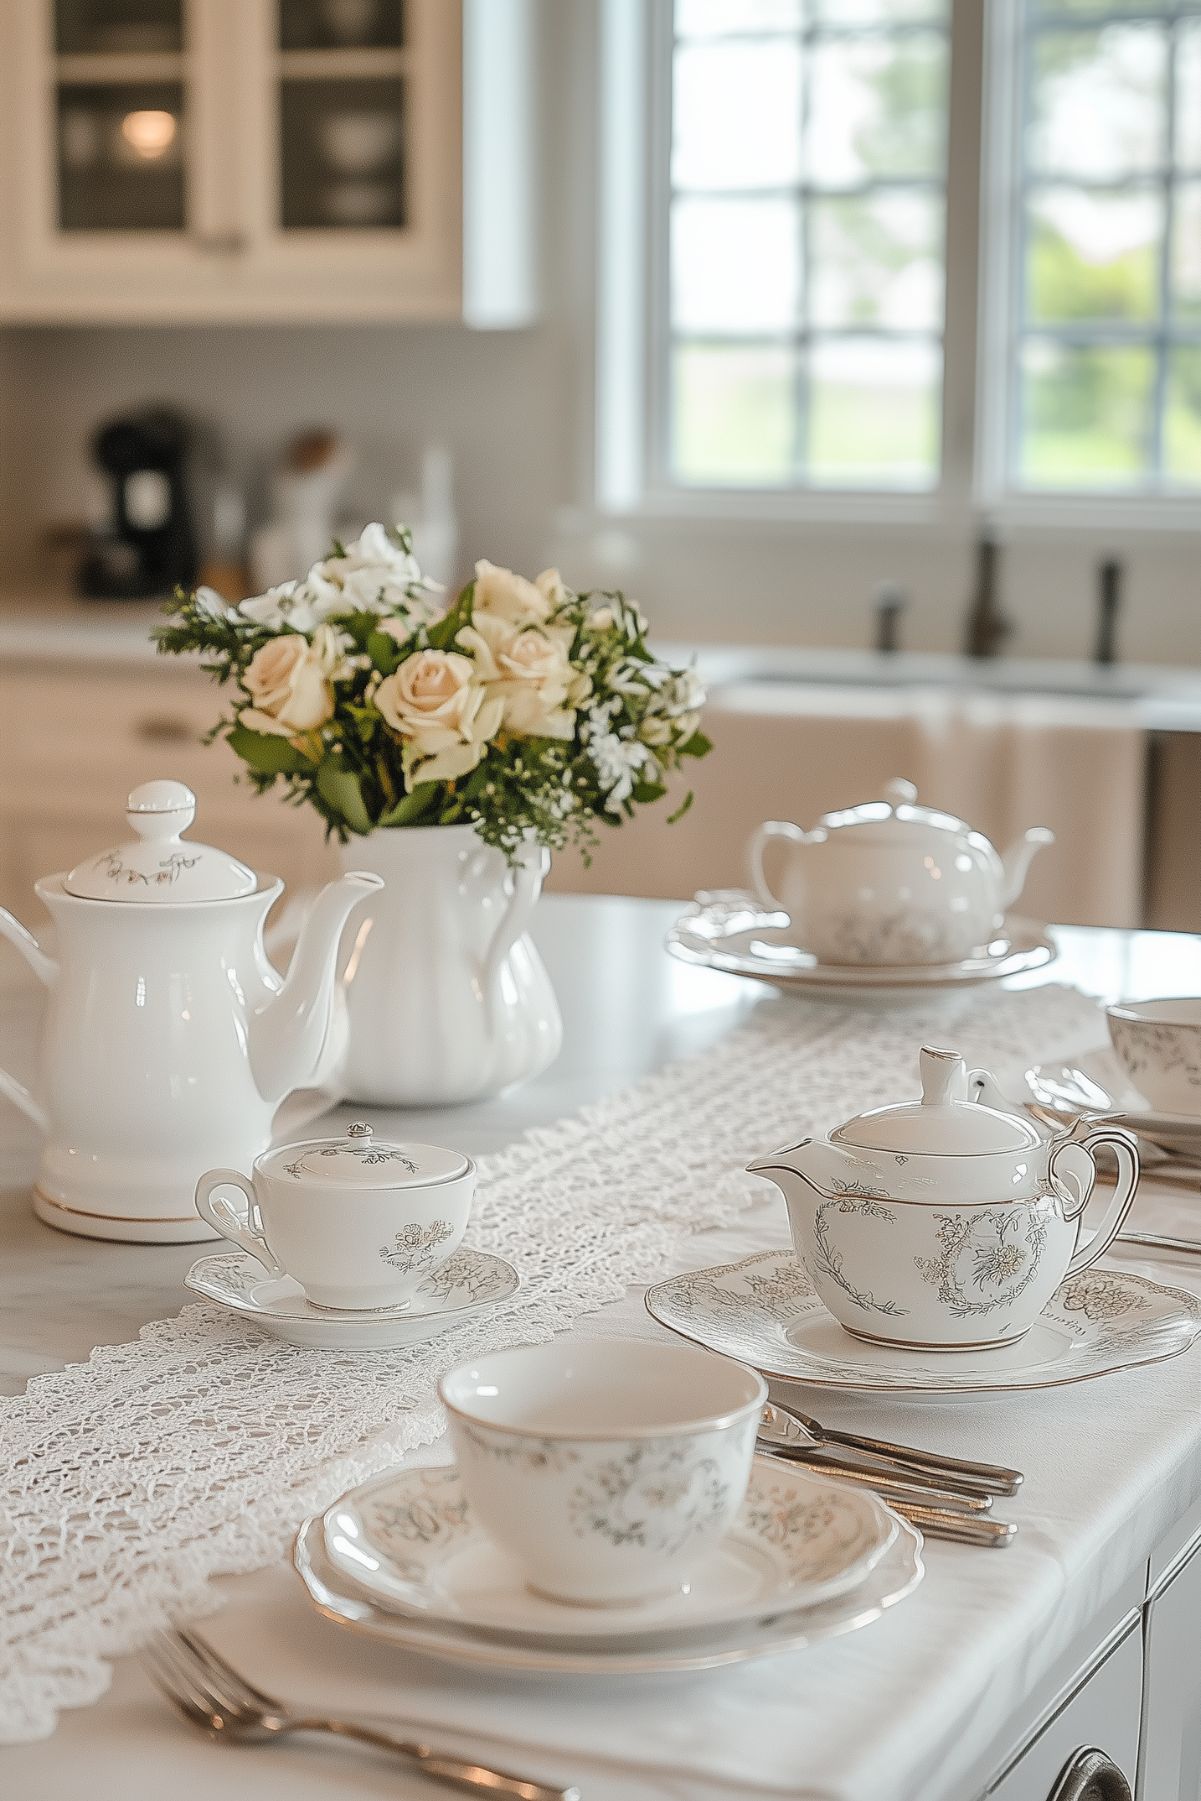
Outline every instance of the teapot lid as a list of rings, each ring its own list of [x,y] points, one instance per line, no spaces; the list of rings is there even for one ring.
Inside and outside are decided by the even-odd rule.
[[[429,1144],[377,1139],[370,1123],[352,1122],[345,1134],[277,1148],[260,1160],[258,1167],[268,1176],[297,1182],[364,1190],[427,1187],[458,1179],[471,1171],[471,1160],[462,1153]]]
[[[82,861],[64,878],[65,891],[78,897],[108,901],[165,904],[219,900],[247,895],[259,887],[256,873],[229,854],[213,847],[181,839],[194,820],[197,797],[183,782],[158,779],[138,786],[128,795],[127,818],[134,835],[130,841]]]
[[[904,1153],[965,1155],[1010,1152],[1032,1149],[1044,1142],[1034,1122],[971,1099],[964,1057],[953,1051],[924,1047],[919,1058],[923,1092],[920,1100],[872,1110],[850,1120],[830,1134],[831,1141],[857,1147]]]
[[[827,833],[854,827],[858,835],[887,837],[890,841],[908,836],[910,828],[917,828],[923,834],[933,830],[961,836],[979,837],[965,821],[947,812],[918,803],[916,786],[908,780],[897,778],[885,783],[882,799],[827,813],[819,823]]]

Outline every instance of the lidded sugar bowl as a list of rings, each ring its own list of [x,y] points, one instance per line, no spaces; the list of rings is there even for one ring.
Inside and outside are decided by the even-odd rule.
[[[785,1195],[794,1245],[821,1301],[845,1329],[860,1338],[911,1349],[952,1351],[1008,1345],[1025,1335],[1061,1281],[1095,1262],[1114,1240],[1131,1206],[1139,1176],[1134,1137],[1116,1127],[1083,1123],[1052,1135],[1006,1103],[991,1074],[968,1070],[958,1052],[926,1047],[920,1051],[921,1098],[859,1114],[823,1138],[810,1138],[755,1161],[748,1168],[773,1180]],[[1105,1219],[1083,1247],[1078,1247],[1080,1219],[1095,1180],[1097,1151],[1112,1150],[1119,1175]]]
[[[764,906],[788,912],[797,941],[824,963],[862,965],[917,965],[953,962],[980,952],[996,935],[1006,912],[1019,898],[1033,854],[1054,839],[1048,828],[1033,827],[1000,853],[985,836],[951,814],[919,803],[914,785],[899,779],[887,783],[882,799],[826,814],[810,832],[788,821],[768,821],[757,829],[750,846],[750,872],[756,895]],[[765,853],[775,839],[789,845],[775,891],[766,878]]]
[[[184,837],[195,813],[195,796],[182,782],[153,780],[135,789],[128,800],[129,841],[38,882],[35,891],[55,923],[56,956],[52,958],[11,914],[0,908],[0,931],[20,952],[49,992],[33,1089],[0,1070],[0,1091],[40,1127],[43,1142],[35,1188],[35,1209],[46,1222],[89,1236],[156,1242],[185,1242],[212,1236],[194,1209],[196,1175],[214,1163],[248,1163],[269,1144],[274,1113],[288,1093],[313,1081],[326,1039],[342,928],[353,907],[382,881],[372,873],[350,872],[320,892],[302,930],[285,980],[273,969],[264,951],[263,925],[284,884],[272,876],[258,874],[221,850]]]

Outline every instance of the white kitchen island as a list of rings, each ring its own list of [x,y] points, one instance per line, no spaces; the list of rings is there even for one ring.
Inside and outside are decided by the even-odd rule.
[[[1195,1800],[1201,1783],[1201,1516],[1201,1346],[1174,1361],[1072,1387],[940,1406],[810,1395],[821,1418],[1025,1470],[1022,1494],[997,1508],[1020,1523],[1018,1541],[1004,1554],[931,1544],[926,1582],[914,1597],[863,1633],[784,1658],[700,1675],[581,1682],[470,1674],[347,1634],[313,1615],[286,1565],[224,1582],[227,1605],[204,1630],[257,1680],[285,1695],[406,1720],[438,1742],[533,1775],[580,1783],[586,1801],[700,1801],[756,1795],[826,1797],[831,1801],[1042,1801],[1078,1746],[1100,1745],[1145,1801]],[[490,1104],[440,1114],[372,1115],[375,1128],[487,1152],[725,1034],[753,1008],[804,1005],[669,961],[660,948],[671,905],[555,896],[541,906],[536,933],[563,1000],[567,1036],[562,1061],[535,1085]],[[52,1739],[0,1750],[0,1795],[18,1801],[201,1801],[223,1792],[251,1801],[434,1794],[433,1786],[384,1759],[313,1742],[239,1750],[209,1743],[177,1721],[130,1658],[98,1705],[66,1716]],[[0,1384],[17,1394],[29,1377],[85,1357],[95,1344],[121,1342],[185,1304],[181,1278],[202,1247],[124,1247],[61,1236],[33,1219],[27,1194],[37,1150],[26,1121],[4,1111],[0,1278]],[[1201,942],[1177,936],[1064,931],[1060,963],[1030,980],[1064,980],[1100,996],[1201,991]],[[695,1268],[785,1241],[784,1210],[773,1195],[729,1229],[692,1238],[682,1261]],[[3,1059],[20,1075],[30,1066],[39,997],[7,956],[2,969]],[[1136,1205],[1134,1224],[1201,1238],[1201,1197],[1146,1188]],[[1129,1248],[1115,1252],[1125,1266],[1201,1293],[1201,1258],[1157,1257]],[[626,1301],[582,1320],[578,1331],[658,1334],[633,1290]]]

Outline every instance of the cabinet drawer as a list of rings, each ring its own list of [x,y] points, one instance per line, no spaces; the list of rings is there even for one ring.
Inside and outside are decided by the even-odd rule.
[[[151,664],[143,673],[75,672],[60,677],[34,673],[3,684],[2,701],[6,725],[6,785],[36,780],[48,805],[77,809],[81,792],[91,801],[99,799],[102,784],[119,790],[156,777],[169,777],[212,788],[215,778],[231,786],[236,761],[225,745],[204,746],[200,740],[221,713],[221,696],[214,685],[195,671],[170,672]]]
[[[1106,1753],[1119,1768],[1134,1793],[1139,1744],[1143,1666],[1141,1634],[1137,1622],[987,1792],[987,1801],[1044,1801],[1052,1795],[1062,1771],[1079,1748],[1094,1745]]]

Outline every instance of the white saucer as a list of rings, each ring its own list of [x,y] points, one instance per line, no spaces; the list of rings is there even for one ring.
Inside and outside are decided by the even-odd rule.
[[[1083,1116],[1105,1115],[1164,1148],[1194,1155],[1201,1152],[1201,1115],[1168,1114],[1152,1107],[1131,1083],[1114,1051],[1106,1045],[1077,1057],[1073,1063],[1035,1066],[1027,1071],[1025,1079],[1031,1094],[1040,1104],[1069,1122]]]
[[[800,1649],[818,1641],[866,1626],[914,1590],[924,1576],[920,1534],[904,1520],[896,1520],[893,1540],[855,1588],[809,1608],[794,1608],[691,1632],[669,1632],[635,1641],[616,1638],[606,1641],[570,1639],[511,1638],[483,1629],[440,1625],[378,1606],[357,1583],[349,1583],[331,1563],[325,1550],[321,1520],[310,1519],[299,1529],[292,1561],[313,1602],[326,1618],[403,1649],[455,1663],[507,1671],[588,1675],[623,1675],[706,1669]]]
[[[1201,1299],[1126,1271],[1094,1266],[1062,1284],[1028,1334],[1015,1344],[992,1350],[945,1353],[893,1348],[859,1340],[844,1332],[818,1299],[800,1262],[790,1249],[756,1254],[735,1263],[675,1277],[648,1290],[645,1305],[656,1320],[684,1337],[755,1367],[766,1377],[816,1387],[934,1398],[1019,1392],[1068,1384],[1172,1357],[1186,1351],[1201,1334]]]
[[[1041,923],[1010,916],[995,940],[978,955],[952,963],[917,965],[826,965],[794,941],[787,914],[765,912],[754,896],[736,889],[699,893],[689,910],[672,926],[666,938],[666,949],[681,961],[773,984],[781,989],[839,999],[851,995],[898,991],[903,995],[979,984],[1041,967],[1056,957],[1055,947]]]
[[[629,1645],[669,1633],[696,1632],[816,1605],[846,1592],[861,1583],[895,1539],[898,1520],[871,1492],[834,1483],[763,1457],[754,1464],[746,1499],[734,1526],[687,1590],[641,1604],[599,1608],[557,1602],[530,1591],[514,1561],[491,1541],[471,1513],[456,1467],[395,1470],[342,1496],[323,1516],[324,1550],[332,1566],[382,1608],[431,1624],[486,1630],[512,1640],[603,1645],[617,1640]]]
[[[517,1273],[505,1259],[464,1246],[423,1281],[406,1307],[375,1311],[339,1311],[313,1306],[294,1279],[271,1277],[257,1260],[244,1252],[226,1252],[202,1258],[193,1265],[185,1279],[186,1287],[288,1342],[306,1347],[369,1351],[391,1349],[429,1339],[483,1307],[509,1300],[521,1285]]]

